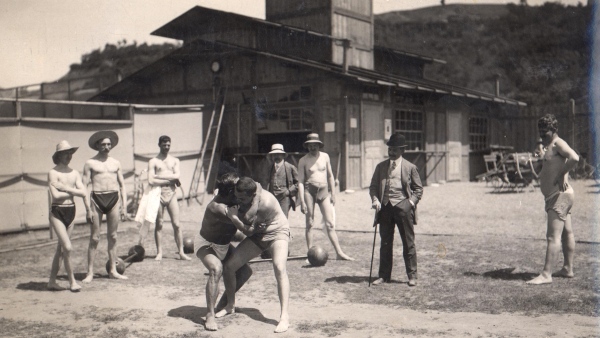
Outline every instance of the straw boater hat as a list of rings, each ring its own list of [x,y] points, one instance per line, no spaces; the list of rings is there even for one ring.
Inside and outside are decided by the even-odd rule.
[[[287,154],[284,150],[284,148],[282,144],[273,144],[271,148],[271,150],[268,154],[268,155],[279,154],[283,154],[285,158],[287,155]]]
[[[307,141],[305,141],[303,145],[305,149],[306,147],[307,149],[308,144],[315,143],[319,144],[320,148],[323,148],[324,146],[323,141],[322,143],[319,139],[319,135],[316,133],[312,133],[307,135]]]
[[[78,147],[73,147],[65,140],[63,140],[57,144],[55,153],[52,155],[52,159],[55,164],[58,164],[58,157],[59,153],[63,152],[67,152],[72,154],[77,151]]]
[[[405,136],[399,133],[393,133],[386,145],[390,147],[407,147]]]
[[[96,143],[100,140],[107,138],[111,139],[111,147],[114,148],[118,143],[119,139],[117,134],[113,131],[99,131],[95,133],[89,138],[88,143],[89,147],[95,150],[99,150],[96,147]]]

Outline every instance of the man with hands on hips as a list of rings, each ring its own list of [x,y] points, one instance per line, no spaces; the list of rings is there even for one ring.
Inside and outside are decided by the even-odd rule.
[[[387,143],[389,159],[379,163],[374,172],[369,189],[369,193],[372,201],[372,208],[376,209],[379,218],[381,243],[380,250],[380,262],[378,278],[372,283],[375,285],[390,282],[393,262],[394,225],[398,227],[403,246],[403,254],[409,286],[417,286],[417,262],[414,227],[416,223],[416,206],[422,196],[423,188],[417,167],[402,157],[406,149],[406,141],[404,135],[395,132]]]

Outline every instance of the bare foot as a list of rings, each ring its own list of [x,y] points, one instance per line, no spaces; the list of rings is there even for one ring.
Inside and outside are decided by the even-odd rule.
[[[216,331],[218,330],[218,326],[215,319],[211,314],[207,314],[205,325],[206,330],[211,331]]]
[[[281,317],[280,321],[277,326],[274,332],[277,333],[281,333],[287,331],[289,327],[289,317],[286,315]]]
[[[66,289],[62,287],[55,282],[49,282],[47,286],[48,290],[55,291],[61,291]]]
[[[81,286],[80,285],[76,283],[72,283],[70,286],[70,291],[75,292],[79,292],[81,290]]]
[[[339,255],[338,253],[336,259],[339,260],[341,260],[354,261],[355,259],[349,256],[344,253],[340,253]]]
[[[215,318],[221,318],[228,315],[235,314],[235,308],[230,310],[226,308],[220,311],[215,314]]]
[[[574,277],[574,273],[571,271],[566,270],[568,269],[563,268],[559,271],[554,273],[552,276],[555,277],[569,278],[573,278]]]
[[[162,259],[162,253],[158,253],[155,258],[156,261],[161,261]]]
[[[546,277],[540,274],[539,276],[531,280],[526,282],[526,284],[532,285],[536,285],[547,284],[552,283],[552,277]]]
[[[90,283],[93,279],[93,273],[88,273],[88,274],[82,281],[82,283]]]
[[[113,273],[109,273],[109,278],[113,279],[117,279],[126,280],[128,279],[128,277],[120,274],[117,272],[111,272]]]
[[[181,260],[191,260],[191,258],[183,253],[179,253],[180,259]]]

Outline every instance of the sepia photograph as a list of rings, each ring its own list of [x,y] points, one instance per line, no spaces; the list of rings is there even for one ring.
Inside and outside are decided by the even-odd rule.
[[[2,337],[268,337],[600,337],[600,81],[600,2],[593,0],[4,0],[0,1],[0,50],[0,153],[5,155],[0,167],[0,329]]]

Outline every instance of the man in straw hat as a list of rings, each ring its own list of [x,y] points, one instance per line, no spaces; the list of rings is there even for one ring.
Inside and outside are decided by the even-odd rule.
[[[126,217],[127,195],[121,165],[119,161],[109,156],[109,152],[117,145],[119,140],[117,134],[112,131],[100,131],[93,134],[88,141],[88,146],[99,152],[85,163],[83,177],[84,185],[92,184],[92,190],[89,196],[91,203],[86,204],[91,206],[91,232],[88,253],[88,270],[87,275],[83,282],[87,283],[91,282],[94,276],[93,268],[96,251],[100,237],[100,226],[103,214],[107,216],[107,230],[108,252],[110,267],[109,277],[117,279],[128,279],[117,272],[115,263],[118,257],[116,252],[117,232],[120,219],[119,214],[124,221]],[[120,202],[120,207],[116,204]]]
[[[409,279],[408,286],[417,286],[417,262],[414,227],[416,223],[416,206],[422,197],[423,189],[417,167],[402,157],[407,146],[404,135],[395,132],[387,143],[389,159],[378,164],[375,169],[369,189],[369,193],[372,200],[372,208],[376,210],[379,215],[381,245],[380,246],[380,262],[378,279],[374,280],[373,285],[390,282],[393,262],[393,245],[395,224],[398,228],[403,246],[403,255],[407,274]]]
[[[155,214],[155,239],[157,250],[156,260],[161,261],[163,255],[161,242],[162,236],[163,218],[165,206],[168,211],[173,229],[175,242],[178,248],[178,253],[181,260],[191,260],[191,258],[184,253],[183,236],[179,221],[179,206],[176,194],[176,188],[181,185],[179,180],[180,174],[180,160],[169,154],[171,143],[171,137],[164,135],[159,137],[158,144],[160,151],[158,155],[150,160],[148,164],[148,181],[151,187],[160,187],[160,199],[158,207]],[[140,234],[139,245],[143,245],[144,240],[147,234],[150,222],[146,219],[142,224],[139,234]]]
[[[58,238],[58,245],[52,263],[50,278],[48,285],[48,289],[53,290],[63,290],[56,281],[57,274],[60,267],[60,260],[62,257],[67,273],[71,291],[75,292],[81,289],[75,280],[70,258],[72,247],[70,239],[76,212],[74,197],[82,197],[87,210],[89,210],[89,202],[85,197],[87,193],[82,181],[80,173],[69,166],[73,153],[77,152],[78,147],[72,147],[67,141],[63,140],[56,146],[56,150],[52,157],[55,167],[49,171],[48,176],[49,189],[51,201],[51,206],[49,216],[49,220],[50,224]]]
[[[307,136],[307,140],[303,145],[310,152],[300,159],[298,167],[299,179],[298,190],[302,213],[306,214],[306,242],[309,249],[312,247],[312,228],[314,224],[314,218],[315,202],[319,207],[323,217],[328,236],[337,254],[337,259],[344,260],[355,260],[346,254],[341,249],[335,228],[335,179],[332,171],[330,159],[327,153],[319,151],[324,147],[317,133],[312,133]]]
[[[289,210],[292,207],[295,211],[296,203],[296,198],[298,191],[298,172],[295,166],[285,161],[284,159],[287,155],[282,144],[273,144],[267,158],[274,163],[270,168],[269,173],[269,180],[267,184],[267,190],[273,194],[277,199],[287,219]]]

